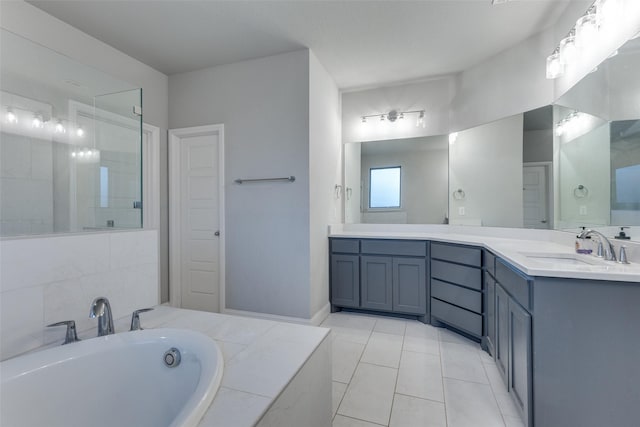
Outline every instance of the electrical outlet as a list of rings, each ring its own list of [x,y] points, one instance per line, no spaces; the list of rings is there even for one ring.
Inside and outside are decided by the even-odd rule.
[[[465,207],[459,207],[458,209],[458,213],[460,216],[464,216],[465,214]]]
[[[579,215],[584,216],[588,215],[587,214],[587,206],[585,205],[581,205],[579,208]]]

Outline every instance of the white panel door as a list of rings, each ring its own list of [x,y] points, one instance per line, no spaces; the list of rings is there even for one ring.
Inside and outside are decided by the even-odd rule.
[[[219,312],[219,277],[220,271],[219,220],[218,135],[206,135],[181,138],[180,149],[180,231],[181,239],[180,262],[181,308]]]
[[[550,227],[548,215],[548,210],[547,175],[545,166],[523,166],[523,196],[524,228],[547,229]]]

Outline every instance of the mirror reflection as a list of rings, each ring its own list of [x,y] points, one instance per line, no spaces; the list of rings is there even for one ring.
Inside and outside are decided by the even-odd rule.
[[[5,30],[0,37],[3,60],[0,66],[0,159],[0,236],[14,236],[84,231],[100,229],[141,227],[141,139],[142,123],[140,90]]]
[[[406,223],[410,224],[431,223],[446,223],[448,219],[448,147],[447,136],[424,137],[349,143],[344,145],[345,153],[345,219],[347,223]]]
[[[609,236],[630,237],[634,240],[640,240],[640,235],[637,231],[640,224],[640,119],[640,80],[637,73],[640,66],[640,38],[629,41],[612,56],[558,100],[554,110],[554,137],[558,152],[558,207],[556,211],[557,229],[577,230],[581,226],[596,228]],[[619,227],[631,227],[626,230]]]

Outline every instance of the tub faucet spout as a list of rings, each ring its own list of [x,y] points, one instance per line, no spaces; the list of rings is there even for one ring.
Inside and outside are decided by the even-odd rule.
[[[98,337],[115,333],[111,308],[109,301],[106,297],[98,297],[91,303],[89,317],[98,319]]]

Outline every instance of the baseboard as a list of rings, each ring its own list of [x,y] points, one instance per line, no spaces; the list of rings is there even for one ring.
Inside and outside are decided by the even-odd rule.
[[[310,323],[312,325],[317,326],[319,325],[329,316],[330,312],[330,307],[331,307],[330,303],[328,303],[311,317],[309,324]]]
[[[308,319],[290,316],[285,316],[266,313],[254,312],[241,310],[231,309],[226,308],[221,312],[224,314],[234,315],[248,317],[270,320],[292,323],[305,324],[310,326],[312,320]]]

